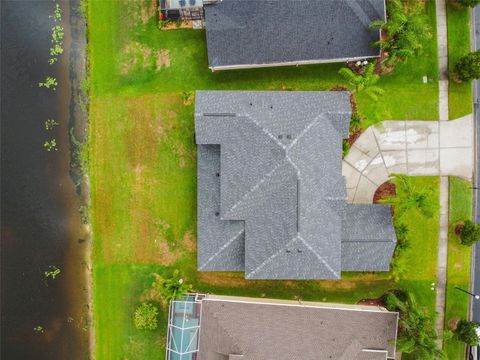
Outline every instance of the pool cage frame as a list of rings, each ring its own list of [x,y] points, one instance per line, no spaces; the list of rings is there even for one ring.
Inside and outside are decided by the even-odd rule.
[[[176,299],[171,301],[169,307],[168,328],[166,350],[166,360],[173,360],[173,354],[175,354],[179,360],[189,359],[188,355],[192,354],[191,359],[193,360],[197,360],[199,348],[201,319],[202,314],[201,310],[202,306],[202,301],[206,296],[203,294],[194,293],[186,295],[181,299]],[[199,320],[197,325],[185,327],[190,315],[187,311],[190,303],[195,310],[195,314],[194,318]],[[178,304],[183,305],[183,319],[181,327],[174,323],[174,317],[178,314],[176,307]],[[194,335],[190,337],[189,342],[185,348],[184,343],[184,332],[194,330],[195,330]],[[181,337],[180,344],[176,344],[174,332],[176,330],[181,332]]]

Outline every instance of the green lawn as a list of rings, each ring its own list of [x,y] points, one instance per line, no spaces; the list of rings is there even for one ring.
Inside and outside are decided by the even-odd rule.
[[[148,19],[150,4],[139,2],[89,0],[88,7],[90,78],[88,172],[90,180],[91,218],[93,232],[94,316],[97,359],[160,359],[164,358],[166,329],[164,312],[158,330],[149,333],[135,330],[132,318],[134,309],[145,297],[144,293],[153,280],[152,272],[167,273],[180,268],[186,279],[202,292],[282,298],[354,303],[363,298],[374,298],[393,288],[405,288],[414,292],[420,304],[434,312],[435,293],[430,289],[436,277],[438,214],[430,219],[422,219],[414,209],[406,213],[403,220],[409,226],[411,247],[404,251],[399,282],[394,281],[391,273],[344,273],[341,281],[246,281],[241,273],[197,273],[196,268],[196,150],[194,145],[193,104],[189,97],[194,89],[264,89],[326,90],[342,81],[337,73],[340,65],[325,65],[222,72],[211,73],[207,68],[204,32],[197,30],[159,31],[154,17]],[[382,78],[379,85],[385,89],[385,96],[377,103],[359,95],[359,107],[370,123],[385,119],[438,119],[438,98],[436,37],[427,44],[426,54],[398,67],[395,73]],[[412,180],[417,187],[432,187],[438,202],[438,178],[417,177]],[[428,9],[431,26],[435,29],[435,2],[429,2]],[[422,83],[423,74],[432,79],[427,85]]]
[[[460,10],[448,5],[447,10],[448,42],[449,71],[452,75],[454,67],[459,58],[471,51],[470,48],[470,30],[469,26],[470,20],[470,8]],[[459,84],[450,79],[449,84],[449,119],[455,119],[472,113],[472,93],[470,81]]]
[[[447,276],[447,288],[446,305],[445,328],[448,328],[455,320],[460,318],[467,319],[468,307],[468,295],[457,290],[455,286],[468,290],[470,277],[471,249],[460,244],[458,236],[454,232],[456,223],[472,218],[472,196],[471,183],[467,181],[456,178],[451,176],[450,181],[449,227],[448,261]],[[465,344],[454,339],[445,342],[444,347],[449,359],[462,359],[465,352]]]
[[[337,73],[342,64],[329,64],[294,67],[264,68],[260,69],[211,72],[207,67],[207,55],[204,31],[184,29],[160,31],[155,17],[142,24],[138,2],[89,0],[89,46],[92,66],[91,79],[92,91],[97,94],[127,94],[134,95],[149,94],[161,91],[191,91],[199,89],[217,89],[278,90],[283,89],[306,90],[327,90],[343,81]],[[425,43],[425,52],[416,58],[411,58],[407,63],[399,65],[394,73],[382,77],[378,84],[386,93],[376,102],[362,94],[358,94],[359,110],[372,122],[388,119],[438,119],[438,69],[436,35],[435,1],[428,1],[427,12],[433,37]],[[157,70],[154,53],[163,52],[168,54],[169,64]],[[137,59],[135,66],[128,66],[133,56]],[[424,75],[429,78],[428,84],[423,84],[422,79]]]

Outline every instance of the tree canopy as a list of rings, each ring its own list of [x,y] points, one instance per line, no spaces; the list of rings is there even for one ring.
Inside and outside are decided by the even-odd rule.
[[[412,294],[403,292],[390,292],[385,295],[386,308],[391,311],[399,311],[399,333],[397,343],[397,350],[409,354],[413,357],[411,358],[428,360],[439,359],[445,359],[445,355],[442,350],[438,348],[437,344],[438,336],[434,328],[434,318],[425,310],[420,308]]]
[[[476,79],[480,79],[480,50],[477,50],[466,55],[460,58],[455,65],[455,72],[460,80],[465,81]]]
[[[389,55],[388,65],[393,65],[400,61],[404,61],[413,55],[417,55],[422,52],[424,43],[431,38],[431,30],[428,24],[428,20],[423,10],[424,3],[420,1],[409,1],[408,4],[404,4],[399,0],[389,0],[387,3],[387,21],[379,20],[371,23],[370,27],[376,29],[381,29],[383,34],[380,40],[375,42],[373,45],[382,49]]]
[[[465,220],[464,225],[460,234],[461,243],[464,245],[469,246],[473,244],[480,239],[480,225],[478,225],[474,223],[470,220]]]
[[[459,340],[471,346],[475,346],[479,344],[480,339],[477,333],[477,329],[480,325],[474,322],[469,321],[461,319],[459,322],[455,331],[455,334]]]
[[[352,94],[361,92],[363,91],[374,100],[377,100],[379,95],[383,94],[384,90],[374,85],[379,81],[379,76],[374,73],[375,67],[375,63],[368,63],[365,67],[363,74],[358,73],[353,71],[349,68],[345,67],[340,69],[339,73],[348,83]]]
[[[412,209],[416,209],[423,215],[428,218],[432,217],[440,205],[434,201],[432,190],[428,189],[415,189],[409,177],[404,175],[395,175],[392,181],[396,186],[397,190],[397,196],[383,199],[381,202],[393,205],[399,218],[405,211]]]
[[[172,300],[179,299],[193,290],[192,286],[185,283],[178,270],[175,270],[171,278],[164,278],[157,274],[156,279],[152,286],[161,296],[163,300],[168,304]]]

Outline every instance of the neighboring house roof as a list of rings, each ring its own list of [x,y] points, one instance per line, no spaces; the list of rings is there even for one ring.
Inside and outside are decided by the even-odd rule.
[[[202,302],[198,358],[213,360],[253,360],[264,359],[287,360],[337,359],[342,360],[367,360],[394,359],[398,320],[398,313],[389,312],[382,308],[374,307],[311,303],[294,304],[290,302],[261,299],[237,298],[218,296],[207,296]]]
[[[247,279],[338,279],[342,270],[357,271],[388,271],[391,257],[396,241],[388,205],[347,205],[345,181],[341,174],[342,139],[348,137],[350,114],[349,94],[345,92],[288,92],[198,91],[196,95],[195,125],[198,148],[198,270],[203,271],[244,271]]]
[[[386,20],[385,0],[223,0],[209,2],[204,5],[209,67],[213,69],[251,67],[342,61],[379,56],[379,49],[373,47],[372,43],[380,39],[380,30],[370,29],[369,24],[377,19]]]

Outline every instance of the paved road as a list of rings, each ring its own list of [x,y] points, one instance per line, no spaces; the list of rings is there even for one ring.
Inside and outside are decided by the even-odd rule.
[[[475,160],[476,169],[474,198],[475,208],[475,221],[480,224],[480,81],[475,81],[474,88],[474,112],[476,141]],[[476,294],[480,294],[480,242],[477,242],[475,249],[475,256],[472,268],[473,292]],[[476,6],[472,13],[472,48],[476,49],[480,49],[480,6]],[[480,323],[480,300],[473,300],[472,313],[472,320]]]

